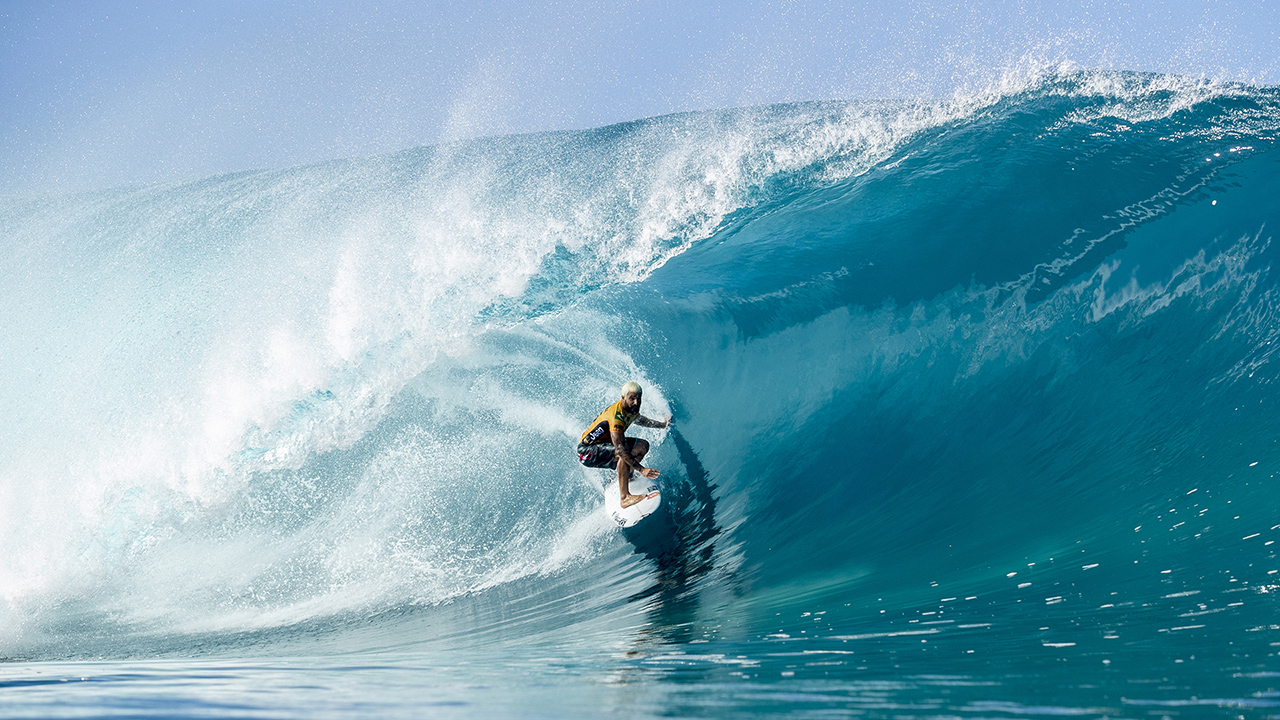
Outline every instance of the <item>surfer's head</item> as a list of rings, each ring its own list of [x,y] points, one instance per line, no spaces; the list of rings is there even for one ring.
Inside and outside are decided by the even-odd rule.
[[[642,389],[640,385],[633,381],[629,381],[622,386],[621,391],[622,400],[624,405],[629,412],[638,412],[641,404],[642,394]]]

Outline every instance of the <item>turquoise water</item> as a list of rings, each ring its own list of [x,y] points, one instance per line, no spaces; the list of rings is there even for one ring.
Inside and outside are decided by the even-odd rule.
[[[1157,75],[1062,71],[944,100],[805,104],[675,115],[586,131],[491,138],[364,159],[66,196],[1,200],[0,399],[10,418],[0,436],[0,712],[7,717],[532,717],[793,715],[819,717],[1271,717],[1280,709],[1275,402],[1280,319],[1271,230],[1280,218],[1280,97],[1276,90]],[[664,487],[663,512],[622,533],[601,513],[603,473],[576,465],[576,436],[629,378],[645,385],[645,414],[675,419],[671,431],[643,430]]]

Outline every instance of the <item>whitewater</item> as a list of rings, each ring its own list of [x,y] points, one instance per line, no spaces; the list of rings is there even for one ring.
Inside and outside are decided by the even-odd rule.
[[[0,198],[0,545],[0,713],[7,717],[724,717],[769,714],[884,717],[1280,717],[1279,495],[1280,289],[1273,238],[1280,216],[1280,90],[1204,79],[1062,67],[1020,74],[942,99],[818,102],[683,113],[586,130],[481,138],[370,157],[72,194]],[[622,532],[602,514],[604,472],[580,467],[573,451],[578,435],[629,379],[645,386],[644,414],[674,420],[670,430],[632,429],[652,443],[665,501],[658,514]]]

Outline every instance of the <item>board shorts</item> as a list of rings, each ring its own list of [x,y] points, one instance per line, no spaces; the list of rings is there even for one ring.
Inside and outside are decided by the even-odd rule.
[[[577,448],[580,464],[590,468],[605,468],[616,469],[617,460],[614,445],[609,443],[587,444],[579,444]],[[638,438],[626,437],[625,441],[629,452],[634,450]]]

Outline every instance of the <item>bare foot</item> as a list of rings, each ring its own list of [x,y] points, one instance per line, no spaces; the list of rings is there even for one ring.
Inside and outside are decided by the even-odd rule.
[[[620,498],[620,505],[622,508],[626,508],[639,502],[644,499],[644,496],[634,495],[629,494]]]

